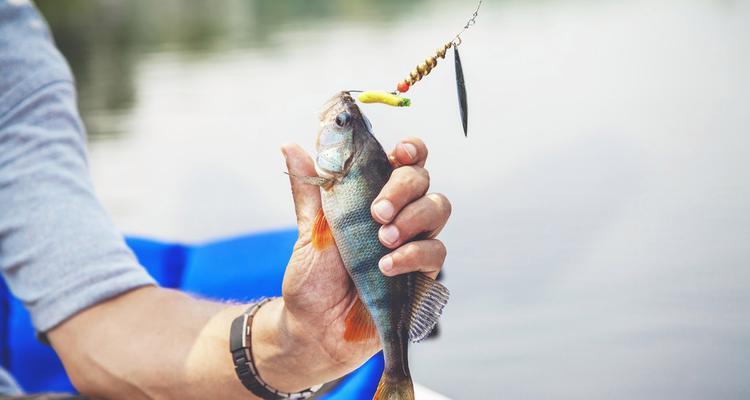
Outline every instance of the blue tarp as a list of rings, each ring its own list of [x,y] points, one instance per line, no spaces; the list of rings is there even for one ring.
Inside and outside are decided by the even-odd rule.
[[[249,235],[197,245],[189,245],[161,242],[140,238],[128,238],[127,242],[136,254],[140,262],[162,286],[180,289],[203,297],[224,300],[246,301],[265,296],[279,296],[284,270],[291,253],[296,236],[296,230],[281,230],[272,232]],[[29,392],[57,391],[70,392],[74,390],[53,350],[37,341],[28,315],[19,302],[11,297],[4,283],[0,279],[0,363],[13,374],[24,389]],[[378,354],[357,370],[348,376],[331,392],[320,398],[326,399],[371,399],[383,369],[382,355]]]

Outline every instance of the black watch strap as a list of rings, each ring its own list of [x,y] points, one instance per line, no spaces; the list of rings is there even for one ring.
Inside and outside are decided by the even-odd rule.
[[[251,346],[251,329],[253,317],[261,306],[273,299],[267,298],[252,305],[241,315],[233,320],[230,331],[230,350],[235,368],[235,372],[242,383],[247,389],[260,398],[267,400],[290,399],[309,399],[320,387],[309,388],[300,392],[290,393],[279,391],[273,388],[263,381],[260,377],[253,360]]]

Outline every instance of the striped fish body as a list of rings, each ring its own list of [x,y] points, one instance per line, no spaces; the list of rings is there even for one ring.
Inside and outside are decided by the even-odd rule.
[[[410,375],[408,366],[407,351],[409,336],[408,330],[409,286],[413,277],[411,273],[388,278],[378,269],[378,261],[391,251],[379,243],[378,232],[380,225],[371,217],[370,206],[390,175],[391,168],[383,149],[377,149],[379,154],[365,157],[361,165],[355,161],[347,176],[329,190],[322,190],[323,209],[343,261],[357,289],[360,299],[368,311],[374,322],[383,347],[386,361],[386,373],[391,374],[390,379],[398,381],[407,381]]]
[[[392,277],[384,276],[378,267],[379,260],[390,252],[378,239],[379,224],[372,218],[370,208],[372,203],[390,177],[392,167],[382,147],[372,134],[369,123],[347,92],[343,92],[329,101],[321,116],[322,124],[317,147],[316,168],[320,180],[324,223],[332,235],[345,266],[357,290],[362,307],[353,307],[347,320],[347,332],[359,332],[352,335],[345,334],[345,340],[358,340],[366,328],[351,325],[373,324],[384,350],[385,370],[374,399],[413,399],[413,387],[409,370],[407,352],[409,339],[423,338],[436,322],[447,298],[447,289],[418,273],[410,273]],[[420,312],[420,305],[427,310]]]

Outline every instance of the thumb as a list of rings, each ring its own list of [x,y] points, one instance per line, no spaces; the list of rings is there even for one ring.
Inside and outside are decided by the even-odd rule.
[[[284,155],[289,176],[295,209],[296,216],[300,234],[310,232],[312,228],[316,215],[321,206],[320,188],[317,186],[305,183],[302,180],[294,177],[317,176],[312,158],[297,144],[284,144],[281,149],[283,155]]]

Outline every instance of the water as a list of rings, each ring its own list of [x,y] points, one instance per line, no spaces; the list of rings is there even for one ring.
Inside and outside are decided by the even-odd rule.
[[[445,272],[453,297],[446,311],[440,339],[412,347],[412,364],[416,380],[453,398],[562,399],[574,398],[643,399],[749,398],[750,394],[750,130],[750,3],[741,1],[623,1],[487,2],[461,49],[470,99],[469,139],[462,138],[450,63],[444,63],[410,93],[414,106],[407,111],[369,105],[366,109],[380,139],[388,149],[407,134],[423,137],[429,146],[433,190],[446,193],[455,205],[452,220],[442,235],[449,249]],[[45,2],[41,3],[79,79],[81,109],[90,132],[91,171],[101,199],[122,231],[172,240],[198,241],[293,224],[293,211],[279,145],[292,140],[312,150],[319,106],[339,88],[388,88],[462,25],[475,4],[442,1],[270,2]]]

